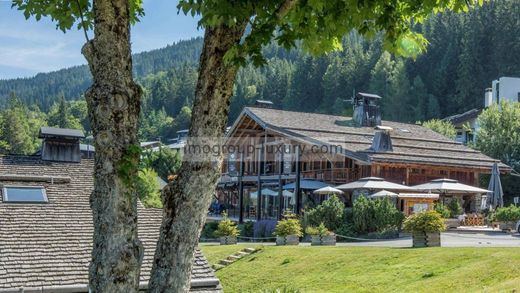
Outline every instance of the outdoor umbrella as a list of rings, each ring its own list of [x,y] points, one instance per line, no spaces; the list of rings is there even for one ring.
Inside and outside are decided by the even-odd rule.
[[[314,191],[313,193],[316,194],[326,195],[333,194],[343,194],[343,190],[342,192],[341,190],[328,186],[321,188]]]
[[[407,186],[386,181],[384,179],[376,177],[366,177],[354,182],[349,183],[336,186],[337,189],[344,190],[364,189],[373,190],[411,190],[411,188]]]
[[[441,179],[435,179],[430,182],[410,187],[415,190],[433,192],[445,194],[450,194],[473,193],[487,193],[488,190],[460,183],[456,180],[448,179],[445,178]]]
[[[370,195],[369,197],[374,198],[387,197],[391,197],[393,198],[398,196],[398,194],[390,191],[384,190],[380,190],[382,191],[379,191]]]
[[[488,188],[489,192],[487,194],[487,205],[490,209],[494,209],[497,207],[503,207],[503,192],[501,184],[499,169],[497,163],[494,163]]]
[[[300,187],[301,189],[314,190],[322,188],[328,186],[327,184],[321,181],[316,180],[302,179],[300,181]],[[283,185],[283,189],[295,189],[295,182],[289,184]]]
[[[266,195],[276,197],[274,196],[278,196],[278,191],[275,191],[267,188],[263,188],[265,189],[262,189],[262,195]],[[284,197],[292,197],[293,195],[294,194],[286,190],[285,189],[282,193]],[[255,192],[251,192],[250,195],[251,198],[257,198],[258,193],[256,190]]]

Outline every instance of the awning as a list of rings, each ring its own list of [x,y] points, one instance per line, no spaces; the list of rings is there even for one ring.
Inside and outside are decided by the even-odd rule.
[[[460,183],[456,180],[449,179],[443,178],[445,179],[439,179],[433,180],[427,183],[414,186],[412,186],[413,189],[418,190],[424,191],[435,192],[445,194],[449,194],[472,193],[487,193],[488,190]]]
[[[305,179],[301,179],[300,182],[300,187],[301,189],[314,190],[329,186],[327,184],[321,181],[315,180]],[[289,184],[283,185],[283,189],[295,189],[295,182]]]
[[[431,199],[435,199],[433,200],[439,199],[439,194],[425,193],[399,193],[398,196],[398,198],[412,198]]]
[[[374,177],[366,177],[354,182],[349,183],[336,186],[337,189],[344,190],[366,189],[371,190],[413,190],[407,186],[386,181],[382,178]]]

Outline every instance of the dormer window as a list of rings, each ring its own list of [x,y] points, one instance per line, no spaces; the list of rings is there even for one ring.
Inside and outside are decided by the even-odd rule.
[[[16,203],[47,203],[48,199],[46,193],[45,188],[41,186],[3,186],[3,202]]]

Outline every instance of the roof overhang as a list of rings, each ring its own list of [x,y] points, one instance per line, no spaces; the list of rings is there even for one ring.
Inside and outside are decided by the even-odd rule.
[[[326,143],[322,141],[298,134],[292,131],[269,124],[264,121],[247,108],[244,108],[238,117],[232,125],[230,130],[226,136],[225,143],[227,143],[233,136],[244,117],[248,117],[254,121],[262,128],[266,131],[272,132],[303,144],[313,144],[319,146],[331,146],[331,144]],[[362,164],[369,165],[370,163],[367,156],[362,155],[356,152],[354,152],[342,148],[342,152],[336,153],[357,161]]]

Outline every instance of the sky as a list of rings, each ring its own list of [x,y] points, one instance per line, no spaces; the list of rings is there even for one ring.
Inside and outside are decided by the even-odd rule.
[[[48,19],[43,19],[38,22],[33,18],[26,20],[22,12],[11,8],[11,0],[0,0],[0,79],[5,79],[34,76],[36,73],[52,71],[76,65],[86,64],[86,62],[80,51],[85,41],[83,32],[74,29],[65,33],[56,29],[55,23]],[[144,0],[145,16],[132,29],[132,49],[134,53],[160,48],[179,40],[187,39],[202,35],[202,31],[197,28],[197,20],[192,17],[177,13],[177,0]]]

